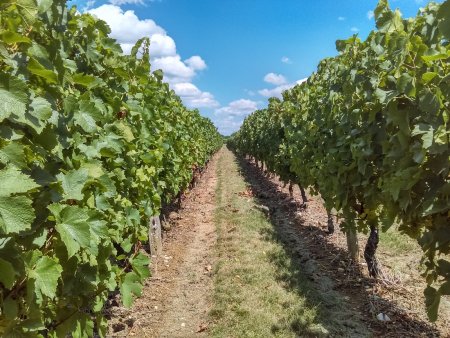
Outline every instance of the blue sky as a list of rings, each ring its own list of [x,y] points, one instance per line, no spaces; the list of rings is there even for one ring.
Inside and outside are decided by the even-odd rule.
[[[108,22],[112,29],[112,37],[116,38],[125,52],[129,52],[133,43],[145,34],[151,38],[152,65],[154,69],[162,68],[165,72],[165,78],[189,108],[198,108],[203,115],[211,118],[223,134],[229,134],[237,130],[245,117],[255,109],[265,107],[269,96],[279,96],[281,92],[308,77],[315,69],[320,60],[336,54],[335,43],[336,39],[345,39],[356,33],[364,39],[375,26],[372,11],[377,4],[376,0],[222,0],[90,0],[70,0],[69,5],[76,4],[80,11],[88,11]],[[405,17],[415,16],[419,8],[426,5],[427,0],[390,0],[391,8],[399,8]]]

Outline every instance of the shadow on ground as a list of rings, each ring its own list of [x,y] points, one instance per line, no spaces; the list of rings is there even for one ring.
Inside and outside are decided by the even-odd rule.
[[[282,244],[289,259],[282,258],[276,253],[269,256],[279,271],[278,278],[284,283],[285,287],[307,297],[308,301],[317,307],[319,319],[332,336],[341,337],[362,337],[367,335],[377,337],[440,337],[439,332],[429,323],[413,318],[394,302],[381,298],[374,292],[379,286],[374,279],[368,277],[359,265],[351,264],[347,252],[327,238],[326,225],[322,228],[305,221],[304,215],[310,211],[310,203],[305,210],[299,200],[290,197],[277,182],[266,175],[252,162],[237,155],[238,163],[241,173],[250,187],[254,197],[259,204],[269,208],[268,217],[273,225],[272,229],[261,234],[269,241],[276,241]],[[301,334],[302,323],[290,322],[279,325],[288,325]],[[379,313],[386,313],[392,319],[387,322],[379,321],[375,316]],[[318,214],[317,218],[326,219],[326,215]],[[274,325],[273,329],[274,333],[278,328]]]

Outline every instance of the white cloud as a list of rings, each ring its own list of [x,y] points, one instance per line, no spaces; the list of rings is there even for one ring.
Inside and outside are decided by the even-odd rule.
[[[204,60],[199,56],[193,56],[188,59],[184,61],[191,69],[196,70],[203,70],[208,67],[207,66]]]
[[[341,16],[339,16],[338,19],[340,21],[344,21],[347,19],[345,17]]]
[[[291,59],[285,56],[284,55],[281,59],[281,62],[288,64],[292,64],[292,61],[290,60]]]
[[[171,87],[182,99],[185,104],[189,107],[194,108],[214,108],[219,106],[219,103],[215,100],[213,95],[208,92],[203,92],[199,89],[193,84],[188,82],[182,83],[174,83]]]
[[[241,126],[243,122],[243,118],[235,119],[237,118],[230,116],[226,116],[228,117],[213,118],[213,122],[218,128],[219,132],[223,135],[229,135],[238,130]]]
[[[165,56],[176,55],[176,45],[173,39],[169,36],[162,34],[156,33],[158,34],[153,34],[150,38],[150,55],[153,57]]]
[[[353,27],[350,29],[351,31],[357,33],[355,32],[359,32],[359,29],[357,27]]]
[[[259,104],[255,101],[250,100],[246,99],[241,99],[230,102],[227,106],[226,106],[216,110],[215,113],[216,115],[229,116],[245,116],[249,114],[258,109],[257,104]]]
[[[271,73],[269,73],[265,75],[264,80],[265,82],[276,85],[282,85],[286,83],[287,83],[287,81],[286,79],[283,75],[279,74]]]
[[[125,4],[144,4],[144,1],[142,0],[109,0],[110,3],[114,5],[120,5],[118,6]]]
[[[227,106],[221,107],[215,110],[214,114],[213,121],[218,128],[219,132],[224,135],[229,135],[234,132],[238,130],[242,124],[245,117],[253,112],[258,109],[258,105],[263,103],[262,102],[245,99],[241,99],[230,102]]]
[[[370,10],[367,12],[367,17],[370,21],[374,16],[374,11]]]
[[[281,85],[271,89],[263,89],[258,91],[259,94],[265,97],[276,97],[281,98],[282,96],[282,92],[293,87],[298,84],[305,82],[308,78],[304,78],[295,82]]]
[[[152,58],[166,56],[176,55],[176,45],[173,39],[169,36],[157,33],[150,36],[150,46],[149,51]],[[124,42],[120,43],[122,49],[125,54],[130,54],[132,49],[136,42],[139,38],[135,40],[131,40],[131,38],[129,42]],[[114,38],[113,34],[110,35]]]
[[[165,30],[150,19],[139,19],[133,10],[126,11],[115,5],[126,4],[143,4],[144,0],[110,0],[111,4],[106,4],[94,9],[89,10],[88,12],[107,22],[111,29],[111,37],[116,39],[121,46],[125,54],[129,54],[135,43],[139,39],[146,36],[150,38],[150,42],[151,70],[162,69],[164,73],[164,80],[168,82],[172,88],[182,99],[185,105],[192,108],[200,108],[204,107],[215,108],[219,106],[219,104],[211,93],[202,91],[193,84],[192,82],[198,71],[206,69],[208,64],[198,55],[193,56],[183,61],[177,52],[175,41],[167,34]]]
[[[152,62],[152,67],[155,69],[162,69],[164,73],[165,80],[171,84],[190,82],[192,81],[196,74],[196,72],[207,68],[206,62],[199,56],[194,56],[184,61],[183,62],[178,54],[173,56],[158,57],[151,60]]]
[[[150,37],[155,34],[166,35],[165,30],[150,19],[145,19],[141,20],[138,18],[133,10],[123,11],[120,7],[109,4],[105,4],[100,7],[89,10],[88,12],[101,19],[107,22],[111,29],[111,37],[115,38],[120,44],[133,44],[139,39],[146,36]]]
[[[155,58],[152,62],[153,69],[161,69],[164,71],[164,75],[169,82],[175,82],[173,83],[181,82],[185,82],[191,80],[195,74],[194,70],[184,63],[181,59],[179,55],[173,56],[167,56],[159,58]]]

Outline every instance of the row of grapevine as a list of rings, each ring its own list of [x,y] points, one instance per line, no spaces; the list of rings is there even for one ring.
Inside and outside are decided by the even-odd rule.
[[[159,214],[162,203],[167,203],[190,184],[193,169],[202,167],[223,142],[211,120],[200,116],[198,111],[188,109],[162,79],[162,71],[150,72],[149,39],[145,38],[137,42],[130,56],[124,55],[116,41],[108,37],[110,30],[106,23],[67,7],[65,0],[5,0],[0,2],[0,337],[87,337],[96,333],[104,337],[107,325],[102,311],[109,294],[119,289],[123,305],[130,306],[133,296],[140,294],[143,279],[149,275],[147,256],[140,253],[141,242],[147,240],[148,221],[151,216]]]
[[[282,100],[271,98],[267,109],[258,110],[246,118],[241,129],[229,140],[229,145],[241,153],[265,162],[269,170],[280,175],[282,179],[310,187],[313,192],[321,195],[329,212],[333,209],[346,221],[341,225],[346,234],[371,231],[365,253],[370,275],[377,276],[378,269],[374,255],[378,241],[378,229],[386,230],[394,224],[398,225],[400,231],[416,239],[423,250],[424,276],[428,284],[425,293],[428,313],[431,320],[436,320],[441,295],[450,295],[450,183],[449,179],[450,89],[450,0],[440,4],[431,3],[414,18],[402,19],[400,12],[390,10],[387,0],[381,0],[375,10],[376,28],[363,42],[356,35],[344,41],[337,41],[338,56],[321,60],[316,72],[304,83],[284,92]]]

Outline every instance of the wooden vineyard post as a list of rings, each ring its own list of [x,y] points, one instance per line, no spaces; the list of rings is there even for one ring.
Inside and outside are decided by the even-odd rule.
[[[151,256],[158,256],[162,255],[162,247],[161,226],[159,216],[154,216],[150,218],[149,227],[149,244]]]
[[[347,244],[349,254],[354,263],[358,263],[359,261],[359,251],[358,240],[356,231],[352,229],[348,229],[346,232]]]

